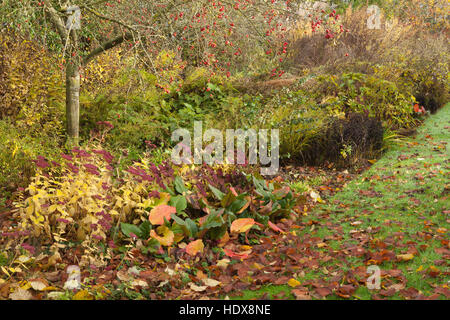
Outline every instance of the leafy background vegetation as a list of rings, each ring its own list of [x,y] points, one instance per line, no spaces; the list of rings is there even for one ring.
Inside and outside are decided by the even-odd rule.
[[[171,45],[157,53],[151,69],[125,44],[105,52],[83,69],[80,100],[81,108],[81,141],[77,148],[65,143],[64,77],[56,34],[50,34],[43,44],[38,16],[10,23],[16,8],[2,14],[6,19],[0,37],[0,203],[14,208],[14,215],[5,231],[0,266],[12,266],[16,255],[47,254],[47,266],[56,265],[65,249],[77,247],[73,262],[83,266],[104,267],[119,252],[124,257],[133,250],[169,261],[171,250],[182,249],[185,256],[195,256],[200,252],[209,252],[214,259],[248,257],[250,245],[259,244],[266,232],[279,233],[278,222],[293,219],[305,210],[308,201],[321,202],[320,196],[311,190],[323,185],[320,179],[288,182],[271,177],[264,181],[254,166],[175,166],[169,163],[172,130],[182,127],[192,130],[194,120],[201,120],[209,128],[280,129],[280,155],[284,166],[311,165],[331,165],[355,172],[377,158],[400,137],[411,134],[429,113],[434,113],[448,101],[448,29],[441,8],[428,5],[432,12],[424,10],[413,1],[371,1],[384,9],[381,31],[367,29],[366,1],[354,1],[352,6],[340,4],[334,13],[316,12],[330,24],[331,31],[321,30],[314,18],[294,23],[281,43],[287,55],[281,60],[269,59],[267,52],[253,47],[250,41],[240,48],[248,54],[233,64],[230,74],[213,73],[198,61],[180,58]],[[89,37],[95,25],[90,25],[82,36]],[[231,236],[238,244],[226,245]],[[190,282],[187,272],[183,281]]]

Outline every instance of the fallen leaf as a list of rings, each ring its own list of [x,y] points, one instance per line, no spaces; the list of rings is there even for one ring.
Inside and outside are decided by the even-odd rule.
[[[230,262],[230,260],[225,258],[225,259],[218,260],[216,266],[217,266],[223,269],[226,269],[228,265]]]
[[[434,266],[430,266],[427,271],[427,272],[431,277],[435,277],[439,275],[441,273],[439,269]]]
[[[132,267],[128,269],[128,273],[134,276],[139,276],[141,271],[135,266]]]
[[[233,233],[240,233],[248,231],[255,223],[255,220],[251,218],[241,218],[233,221],[233,222],[231,225],[230,232]]]
[[[174,240],[174,233],[168,227],[164,226],[161,226],[157,228],[157,231],[163,236],[160,236],[153,230],[150,231],[150,237],[156,239],[160,244],[164,246],[171,246]]]
[[[201,270],[198,270],[196,274],[196,278],[200,280],[206,279],[207,277],[206,273],[205,275]]]
[[[414,257],[414,255],[410,253],[406,254],[401,254],[396,256],[399,261],[408,261],[413,259]]]
[[[219,243],[218,245],[219,247],[223,247],[227,244],[230,239],[230,237],[228,231],[226,231],[224,235],[219,239]]]
[[[311,198],[316,202],[322,203],[323,201],[320,196],[319,194],[314,191],[311,191],[310,194]]]
[[[201,292],[206,290],[208,286],[198,286],[191,282],[190,284],[189,282],[189,285],[191,289],[192,290],[196,292]]]
[[[133,280],[133,282],[131,284],[132,287],[136,287],[139,286],[144,288],[148,287],[148,285],[147,281],[140,279],[135,279],[137,280]]]
[[[273,223],[269,221],[268,220],[268,224],[271,229],[277,232],[283,233],[284,231],[278,227],[278,226]]]
[[[258,270],[260,270],[264,268],[264,266],[256,262],[251,266],[254,268]]]
[[[188,254],[192,256],[194,256],[198,253],[202,253],[204,249],[204,245],[202,240],[200,239],[193,241],[188,244],[185,249]]]
[[[202,279],[202,281],[205,285],[209,287],[213,287],[217,286],[221,284],[221,282],[213,279],[207,278],[206,279]]]
[[[48,286],[48,282],[44,279],[32,279],[34,280],[29,280],[29,282],[32,288],[37,291],[44,291]]]
[[[296,300],[311,300],[311,298],[308,292],[309,291],[298,289],[295,289],[291,290],[291,292],[296,298]]]
[[[331,294],[332,292],[332,290],[326,287],[321,287],[319,288],[315,288],[315,290],[320,296],[325,297]]]
[[[398,284],[394,284],[386,288],[389,290],[390,289],[394,289],[395,291],[396,292],[397,292],[405,288],[405,285],[402,283],[396,283]]]
[[[123,282],[128,282],[132,280],[133,278],[130,273],[126,272],[128,271],[121,269],[123,270],[119,270],[116,275],[119,280]]]
[[[52,291],[54,292],[49,292],[47,296],[48,300],[49,299],[59,300],[64,293],[65,292]]]
[[[290,287],[294,288],[300,285],[300,282],[297,280],[293,278],[292,278],[290,279],[289,279],[287,283]]]
[[[317,247],[320,248],[322,248],[326,246],[326,243],[322,242],[318,243],[317,242]]]
[[[94,300],[94,297],[87,291],[89,290],[84,289],[79,291],[72,297],[72,300]]]
[[[248,258],[248,254],[246,253],[236,253],[232,251],[227,249],[223,249],[225,254],[230,257],[233,258],[244,259]]]

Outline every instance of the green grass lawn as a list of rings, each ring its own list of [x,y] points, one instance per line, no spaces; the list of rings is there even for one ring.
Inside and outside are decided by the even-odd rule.
[[[357,299],[412,299],[427,296],[438,299],[445,299],[450,285],[449,251],[450,207],[449,195],[450,185],[449,174],[450,106],[449,103],[434,115],[430,116],[418,130],[417,135],[406,139],[395,145],[378,161],[360,177],[352,181],[324,204],[315,207],[313,212],[302,218],[301,223],[305,227],[297,231],[298,237],[319,237],[325,245],[315,250],[320,252],[320,256],[329,256],[326,262],[321,261],[319,266],[299,273],[297,279],[304,290],[308,290],[311,299],[340,299],[344,298]],[[243,295],[236,299],[251,299],[261,297],[265,292],[268,299],[284,291],[278,298],[294,298],[295,291],[289,286],[267,285],[256,291],[245,291]],[[381,271],[381,289],[368,290],[364,280],[370,275],[366,273],[367,266],[377,264]],[[336,287],[347,284],[354,286],[348,298],[341,291],[336,294]],[[326,294],[318,294],[316,287],[327,287],[332,289]],[[315,281],[321,285],[315,286]]]

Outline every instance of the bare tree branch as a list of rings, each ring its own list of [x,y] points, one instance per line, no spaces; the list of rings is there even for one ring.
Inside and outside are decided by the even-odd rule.
[[[118,45],[119,45],[125,41],[134,39],[133,38],[133,34],[131,33],[126,33],[102,44],[98,47],[92,51],[83,59],[82,64],[82,65],[86,65],[88,63],[94,58],[105,51],[110,49]]]
[[[135,31],[134,28],[116,19],[106,16],[105,16],[90,8],[86,6],[83,6],[82,8],[101,19],[109,21],[117,24],[131,31]]]
[[[50,2],[49,0],[44,0],[45,7],[49,13],[50,17],[56,28],[60,36],[63,43],[65,43],[68,36],[68,32],[66,31],[64,23],[60,16],[59,16],[57,11]]]

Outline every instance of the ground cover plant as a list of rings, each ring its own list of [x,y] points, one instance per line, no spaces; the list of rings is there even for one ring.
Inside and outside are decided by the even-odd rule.
[[[0,300],[237,299],[449,299],[448,142],[449,138],[448,7],[447,1],[356,1],[333,3],[313,1],[209,1],[67,1],[4,1],[0,9]],[[279,131],[279,169],[275,174],[261,176],[262,164],[251,163],[250,156],[242,163],[174,163],[172,153],[178,142],[173,140],[174,131],[181,128],[192,134],[195,120],[225,136],[229,129]],[[82,13],[81,28],[77,28],[77,9]]]

